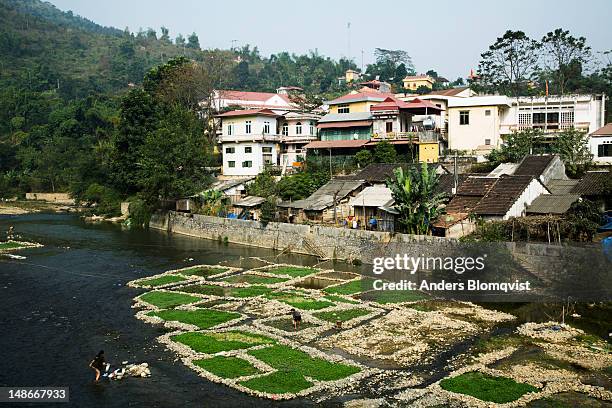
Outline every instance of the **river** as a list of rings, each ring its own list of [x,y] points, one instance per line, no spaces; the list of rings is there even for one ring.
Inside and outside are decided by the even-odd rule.
[[[27,259],[19,261],[0,256],[0,386],[66,386],[70,388],[70,404],[59,405],[80,407],[100,406],[109,407],[262,407],[309,406],[315,404],[305,399],[280,402],[257,399],[227,387],[210,382],[198,376],[155,340],[162,330],[135,319],[132,298],[141,292],[125,286],[129,280],[196,263],[240,262],[241,257],[274,257],[275,251],[232,245],[149,230],[122,231],[120,226],[104,224],[94,225],[85,224],[75,215],[31,214],[15,216],[0,216],[0,232],[2,236],[11,224],[24,240],[42,243],[44,247],[20,251]],[[101,348],[110,364],[116,365],[124,361],[150,363],[152,376],[146,379],[128,378],[122,381],[93,384],[93,373],[87,364]],[[297,256],[291,258],[292,263],[310,263],[312,258]]]

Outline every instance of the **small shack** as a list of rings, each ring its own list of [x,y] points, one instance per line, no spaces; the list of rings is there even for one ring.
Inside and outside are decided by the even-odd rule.
[[[383,185],[373,185],[365,188],[359,193],[348,201],[352,210],[352,214],[356,219],[360,221],[362,227],[368,229],[393,232],[395,228],[395,216],[397,213],[393,208],[393,199],[391,190],[387,187]]]
[[[248,196],[244,198],[233,203],[233,207],[234,209],[233,214],[235,214],[236,218],[244,219],[259,220],[261,213],[261,206],[266,200],[265,198],[257,196]]]

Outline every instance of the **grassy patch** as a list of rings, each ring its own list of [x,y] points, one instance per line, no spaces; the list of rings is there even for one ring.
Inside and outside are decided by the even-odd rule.
[[[22,244],[17,242],[9,241],[7,242],[0,242],[0,250],[7,250],[19,248],[25,246]]]
[[[197,326],[202,329],[206,329],[229,321],[240,317],[240,313],[213,310],[211,309],[183,310],[179,310],[171,309],[148,313],[149,316],[156,316],[167,321],[176,321]]]
[[[263,336],[251,333],[240,331],[227,331],[229,332],[211,333],[187,332],[172,337],[172,340],[186,345],[198,353],[213,354],[223,351],[227,351],[240,349],[244,349],[258,345],[269,344],[276,343],[273,339]]]
[[[251,355],[283,373],[297,373],[322,381],[330,381],[342,379],[361,370],[357,367],[339,363],[334,363],[318,358],[312,357],[303,351],[282,345],[275,345],[264,349],[252,350],[248,352]]]
[[[206,277],[226,272],[229,268],[210,266],[198,266],[190,268],[179,271],[180,274],[188,276],[197,276]]]
[[[314,313],[314,316],[320,319],[332,322],[340,321],[344,322],[359,317],[364,316],[372,312],[365,309],[348,309],[346,310],[334,311],[324,312],[320,312]]]
[[[324,299],[327,300],[334,302],[344,303],[353,304],[359,304],[360,302],[356,300],[348,299],[341,296],[335,295],[330,295],[325,295]]]
[[[439,384],[443,389],[454,392],[472,396],[484,401],[488,401],[498,403],[506,403],[516,400],[526,393],[539,391],[537,388],[525,383],[518,383],[509,378],[501,377],[494,377],[478,372],[469,372],[458,376],[442,380]]]
[[[269,288],[261,286],[253,286],[245,288],[231,288],[229,295],[233,297],[242,298],[256,297],[258,296],[265,295],[271,293],[274,289]]]
[[[268,277],[255,275],[245,274],[235,275],[224,278],[221,280],[231,283],[235,283],[262,284],[274,284],[284,282],[288,280],[287,278],[273,277]]]
[[[216,356],[208,359],[202,359],[193,361],[194,364],[213,374],[223,378],[234,378],[261,373],[260,371],[254,367],[251,363],[245,360],[235,357]]]
[[[288,315],[286,319],[281,319],[269,321],[265,322],[264,324],[284,331],[289,332],[295,331],[292,318]],[[311,322],[305,321],[303,318],[299,327],[298,331],[304,330],[312,327],[316,327],[317,325]]]
[[[182,292],[193,293],[197,293],[207,295],[221,296],[225,296],[225,290],[222,286],[218,286],[203,284],[193,284],[195,285],[190,285],[176,289]]]
[[[366,300],[373,301],[380,304],[398,303],[407,302],[417,301],[421,300],[428,299],[428,296],[422,292],[405,290],[406,291],[373,291],[362,295],[362,300]]]
[[[374,282],[374,279],[363,277],[361,279],[353,281],[348,282],[340,285],[326,288],[323,292],[334,294],[350,295],[353,294],[367,291],[373,289],[372,283]]]
[[[313,268],[305,267],[281,266],[283,267],[278,267],[265,270],[265,272],[273,274],[283,275],[287,275],[293,277],[301,277],[310,275],[319,271]]]
[[[156,291],[152,291],[144,294],[140,296],[140,300],[155,306],[163,309],[170,308],[180,305],[192,303],[201,300],[201,298],[189,295],[178,293]]]
[[[275,394],[294,393],[301,391],[312,386],[313,384],[305,379],[300,373],[294,372],[284,372],[278,371],[271,374],[255,378],[240,383],[244,386],[253,390]]]
[[[148,287],[155,287],[172,283],[176,283],[181,282],[187,280],[184,277],[176,275],[164,275],[159,277],[153,278],[143,279],[136,282],[138,285]]]
[[[287,304],[297,309],[308,310],[317,310],[336,305],[334,303],[324,300],[319,300],[303,296],[294,292],[276,292],[274,293],[270,293],[265,296],[268,298],[277,300]]]

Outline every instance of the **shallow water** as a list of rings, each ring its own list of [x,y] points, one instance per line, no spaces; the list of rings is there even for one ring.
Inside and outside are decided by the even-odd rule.
[[[237,266],[263,262],[248,260],[252,256],[275,261],[276,253],[270,250],[232,245],[228,246],[216,242],[153,231],[123,231],[116,225],[87,225],[73,215],[31,214],[20,216],[0,216],[0,237],[12,224],[23,239],[43,243],[45,247],[19,251],[28,258],[20,261],[0,256],[0,351],[0,386],[70,386],[70,403],[61,406],[148,407],[193,407],[308,406],[314,403],[303,399],[279,403],[253,398],[230,388],[212,383],[198,376],[155,341],[163,329],[147,325],[134,317],[132,298],[142,292],[125,286],[130,280],[193,264],[225,262]],[[107,360],[114,366],[126,360],[132,362],[149,362],[153,376],[146,379],[129,378],[122,381],[93,384],[93,373],[87,365],[100,348],[104,350]],[[312,257],[286,256],[279,261],[310,265],[316,262]]]

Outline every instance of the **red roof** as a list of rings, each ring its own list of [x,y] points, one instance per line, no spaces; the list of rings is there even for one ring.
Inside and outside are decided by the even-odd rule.
[[[275,113],[269,109],[249,109],[247,110],[239,110],[229,111],[222,114],[216,115],[219,117],[228,117],[249,116],[267,116],[278,117],[282,116]]]
[[[337,148],[358,148],[363,146],[368,143],[368,140],[362,140],[344,140],[322,141],[315,141],[311,142],[304,146],[305,149],[314,149]]]
[[[393,94],[379,92],[370,88],[364,87],[359,92],[355,93],[351,93],[347,94],[328,102],[328,104],[337,104],[342,103],[345,101],[353,101],[366,100],[374,98],[378,99],[382,101],[388,97],[394,97]]]
[[[219,90],[218,92],[220,97],[224,99],[232,100],[253,101],[265,102],[274,96],[278,96],[288,103],[291,103],[291,101],[287,95],[265,92],[236,91],[234,90]]]
[[[394,97],[388,97],[382,102],[370,107],[370,111],[385,110],[414,109],[422,109],[426,108],[438,111],[444,110],[439,107],[428,101],[423,101],[417,98],[410,102],[405,102],[401,100]]]
[[[443,108],[439,107],[432,103],[431,102],[422,100],[418,98],[415,98],[415,99],[407,103],[407,108],[413,108],[411,109],[420,108],[425,108],[440,111],[444,110]]]
[[[595,136],[612,136],[612,123],[609,123],[604,126],[598,129],[590,135]]]
[[[333,128],[337,128],[360,127],[364,127],[369,126],[373,123],[371,121],[364,120],[360,121],[345,121],[333,122],[319,123],[316,127],[320,129]]]

